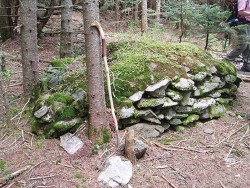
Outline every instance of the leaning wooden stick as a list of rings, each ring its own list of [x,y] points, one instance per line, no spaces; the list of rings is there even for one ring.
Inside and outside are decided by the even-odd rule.
[[[115,113],[115,109],[114,107],[112,94],[111,90],[110,77],[108,64],[107,59],[107,48],[106,41],[105,37],[104,32],[99,22],[96,21],[91,24],[92,27],[96,27],[98,30],[102,40],[102,54],[104,61],[105,68],[107,79],[108,92],[110,101],[112,117],[113,117],[115,124],[116,134],[117,144],[117,148],[119,147],[119,143],[118,128],[118,124],[117,119]]]

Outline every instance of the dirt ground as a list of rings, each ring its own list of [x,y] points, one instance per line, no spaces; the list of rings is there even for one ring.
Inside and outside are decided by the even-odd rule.
[[[129,184],[133,188],[220,188],[250,188],[250,123],[248,119],[250,108],[250,83],[244,81],[238,90],[237,98],[234,102],[232,109],[228,110],[227,114],[222,118],[199,124],[198,126],[186,129],[186,133],[181,133],[170,131],[166,132],[161,138],[153,139],[146,139],[136,135],[148,145],[146,155],[133,166],[133,176]],[[47,188],[51,187],[62,188],[81,188],[85,187],[92,188],[102,188],[106,186],[97,181],[97,177],[104,166],[105,161],[112,155],[122,155],[115,147],[115,138],[112,138],[111,142],[101,147],[97,153],[94,152],[90,142],[86,136],[86,125],[83,125],[77,134],[84,142],[84,147],[74,155],[67,154],[60,146],[59,140],[55,139],[47,140],[32,134],[30,131],[30,126],[24,110],[26,101],[22,100],[22,91],[20,45],[20,40],[17,38],[0,44],[0,51],[4,51],[10,55],[7,55],[8,68],[14,73],[8,82],[8,95],[11,96],[11,105],[13,116],[12,120],[13,128],[9,130],[0,126],[0,186],[3,180],[2,177],[9,177],[10,174],[25,167],[30,168],[13,179],[8,181],[4,187],[22,187]],[[54,57],[58,57],[58,52],[56,48],[59,39],[55,37],[45,37],[39,41],[40,63],[40,70],[44,69]],[[121,137],[125,134],[123,130],[118,133]],[[1,106],[0,115],[2,115],[3,106]]]

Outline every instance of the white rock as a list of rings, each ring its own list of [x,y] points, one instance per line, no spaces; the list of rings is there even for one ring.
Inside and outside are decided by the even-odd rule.
[[[139,91],[135,93],[131,96],[129,98],[132,102],[136,102],[140,100],[141,100],[142,97],[144,93],[144,91]]]
[[[132,105],[132,107],[128,108],[123,107],[120,111],[119,113],[119,117],[122,119],[128,118],[132,117],[135,111],[135,109]]]
[[[60,136],[60,142],[61,142],[60,146],[64,148],[67,152],[68,153],[71,155],[75,154],[79,149],[83,147],[84,143],[80,140],[81,139],[77,137],[70,133],[68,133],[62,136]]]
[[[130,180],[132,176],[132,163],[129,161],[128,160],[124,161],[123,162],[119,156],[112,156],[107,160],[105,164],[105,168],[100,174],[98,178],[98,181],[101,181],[108,185],[110,187],[116,187],[120,185],[126,185]]]

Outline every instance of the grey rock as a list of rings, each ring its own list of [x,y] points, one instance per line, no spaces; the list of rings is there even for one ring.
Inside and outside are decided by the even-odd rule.
[[[139,102],[137,101],[141,100],[142,97],[144,93],[144,91],[139,91],[135,93],[131,96],[128,98],[133,102]]]
[[[176,115],[176,111],[175,111],[171,108],[169,108],[163,111],[164,117],[166,120],[170,120]]]
[[[140,122],[140,118],[132,118],[134,117],[131,118],[121,119],[121,124],[127,126],[125,125],[130,125],[139,123]]]
[[[34,116],[39,119],[41,118],[48,113],[49,109],[45,104],[44,106],[43,106],[38,110],[34,113]]]
[[[60,80],[60,79],[57,75],[56,77],[52,77],[49,81],[49,87],[52,88],[53,88],[59,84]]]
[[[144,99],[145,98],[141,99],[137,106],[139,107],[137,108],[142,108],[155,107],[163,105],[166,99],[164,98],[158,98]]]
[[[226,75],[225,77],[225,81],[230,84],[233,84],[235,81],[236,83],[237,77],[233,75]]]
[[[217,76],[214,76],[210,78],[209,82],[214,83],[219,83],[219,84],[218,88],[223,88],[224,87],[226,83],[225,82],[221,80],[221,78]]]
[[[76,100],[81,100],[81,101],[85,99],[87,97],[87,93],[82,89],[81,88],[79,89],[72,95],[75,101]]]
[[[135,142],[134,146],[135,154],[136,158],[139,159],[143,157],[146,152],[147,148],[147,146],[143,141],[139,140],[136,139]]]
[[[75,154],[78,150],[82,148],[84,144],[81,140],[81,139],[77,137],[70,133],[66,133],[65,135],[60,136],[60,146],[63,147],[64,150],[71,155]]]
[[[201,120],[210,119],[210,111],[207,107],[207,109],[202,110],[200,116],[200,118]]]
[[[186,72],[190,72],[190,68],[186,66],[183,66],[183,68],[185,71]]]
[[[171,125],[168,123],[165,122],[160,125],[164,128],[164,131],[167,131],[170,127]]]
[[[128,118],[133,117],[133,116],[135,112],[135,108],[133,106],[129,108],[124,107],[120,110],[119,114],[119,118],[121,119],[125,119]]]
[[[162,107],[170,107],[178,105],[178,102],[175,102],[173,101],[169,98],[165,97],[165,99],[164,103]]]
[[[212,105],[210,108],[210,118],[217,118],[223,116],[226,111],[225,107],[223,106],[225,105],[217,104],[216,105]]]
[[[176,126],[175,129],[177,132],[184,133],[186,129],[185,128],[184,126]]]
[[[112,156],[107,160],[105,164],[105,168],[100,174],[98,177],[98,181],[101,181],[108,185],[110,187],[116,187],[120,185],[124,186],[124,185],[128,184],[132,176],[132,163],[129,161],[128,160],[124,161],[118,156]]]
[[[52,108],[54,112],[54,113],[59,115],[59,114],[63,113],[64,109],[65,111],[66,105],[65,104],[57,101],[56,100],[53,104]]]
[[[182,91],[189,91],[193,90],[194,85],[194,81],[190,79],[182,78],[178,79],[176,79],[178,80],[172,83],[175,88]]]
[[[202,81],[206,78],[207,74],[206,72],[200,72],[196,74],[195,74],[192,79],[195,81],[201,82]]]
[[[141,123],[134,125],[128,128],[130,129],[134,129],[136,133],[141,135],[146,138],[153,138],[161,136],[161,135],[164,131],[164,128],[162,126],[158,125],[149,124],[145,123]]]
[[[187,114],[194,112],[193,108],[188,106],[178,106],[173,108],[175,109],[177,113],[189,113]]]
[[[170,97],[172,100],[177,101],[181,101],[183,98],[183,94],[177,91],[170,89],[169,88],[166,92],[166,96]]]
[[[54,118],[51,113],[48,113],[39,119],[39,123],[52,123],[54,120]]]
[[[219,83],[215,83],[206,81],[207,82],[204,82],[201,86],[200,85],[194,93],[194,96],[204,96],[204,95],[209,93],[213,91],[214,90],[219,87],[220,84]]]
[[[212,74],[216,74],[217,72],[217,68],[214,66],[213,65],[210,69],[209,73]]]
[[[169,79],[165,79],[153,85],[148,86],[145,90],[145,92],[149,93],[150,96],[155,97],[164,97],[165,95],[165,91],[169,84],[170,84],[170,80]]]
[[[176,114],[173,118],[177,119],[181,119],[185,118],[189,116],[189,114]]]
[[[196,99],[189,97],[191,96],[191,92],[185,92],[183,96],[183,98],[180,103],[181,106],[192,106],[196,100]]]
[[[203,132],[207,134],[213,134],[214,132],[214,131],[211,127],[205,126],[201,127],[203,128]]]
[[[214,105],[216,102],[216,100],[212,98],[208,97],[207,98],[203,98],[198,100],[194,103],[193,108],[195,111],[200,111],[205,109],[212,105]]]
[[[221,92],[217,91],[215,91],[209,94],[209,96],[213,98],[217,98],[221,97]]]
[[[170,125],[178,125],[182,124],[182,121],[179,119],[174,119],[170,120],[169,124],[170,122]]]
[[[164,115],[163,114],[159,114],[157,117],[158,119],[163,120],[164,119]]]

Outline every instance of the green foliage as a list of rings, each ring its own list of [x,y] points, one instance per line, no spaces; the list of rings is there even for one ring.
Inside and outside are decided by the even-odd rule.
[[[231,63],[226,61],[216,61],[215,66],[220,74],[222,75],[226,75],[230,74],[236,76],[237,74],[237,70],[235,66]]]

